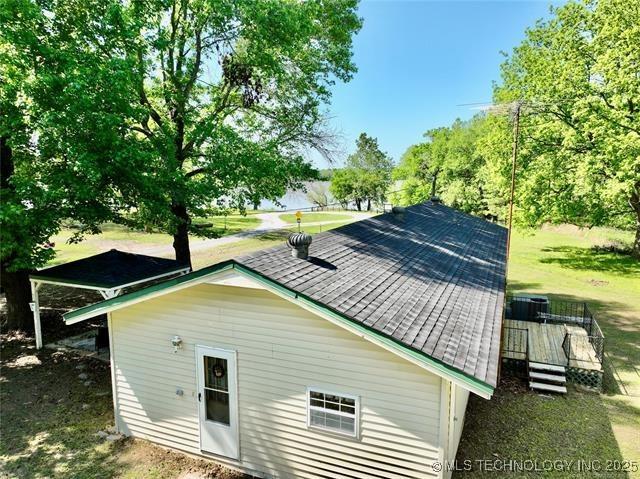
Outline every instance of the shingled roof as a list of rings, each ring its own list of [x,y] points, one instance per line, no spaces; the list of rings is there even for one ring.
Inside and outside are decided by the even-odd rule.
[[[56,282],[61,284],[85,286],[105,289],[122,287],[189,270],[188,266],[182,264],[175,260],[137,254],[111,249],[111,250],[88,257],[40,270],[30,275],[30,279]]]
[[[507,230],[500,226],[437,203],[429,202],[407,208],[402,215],[389,213],[354,223],[314,236],[308,260],[293,258],[286,244],[237,258],[236,262],[345,316],[489,385],[496,387],[505,287]]]

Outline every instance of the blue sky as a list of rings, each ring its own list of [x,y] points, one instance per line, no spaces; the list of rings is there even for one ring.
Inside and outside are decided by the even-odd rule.
[[[548,16],[550,1],[365,1],[360,4],[359,12],[365,23],[354,41],[354,58],[358,71],[350,83],[335,85],[329,110],[333,125],[342,135],[343,148],[347,154],[355,148],[355,138],[363,131],[378,138],[381,147],[397,161],[408,146],[421,140],[424,132],[430,128],[448,125],[457,117],[468,118],[477,112],[462,104],[491,101],[492,81],[499,81],[499,66],[503,59],[500,50],[509,52],[524,39],[524,30],[539,18]],[[320,167],[326,166],[324,160],[316,159],[315,163]],[[344,159],[339,157],[337,167]]]

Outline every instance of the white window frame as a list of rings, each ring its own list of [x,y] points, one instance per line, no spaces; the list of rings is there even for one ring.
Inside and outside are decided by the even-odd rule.
[[[317,387],[309,386],[306,393],[307,428],[338,435],[359,439],[360,435],[360,396]],[[316,410],[354,419],[354,432],[349,432],[331,428],[327,428],[320,426],[311,424],[311,410]],[[314,392],[343,397],[354,401],[355,411],[354,415],[343,412],[311,405],[311,392]]]

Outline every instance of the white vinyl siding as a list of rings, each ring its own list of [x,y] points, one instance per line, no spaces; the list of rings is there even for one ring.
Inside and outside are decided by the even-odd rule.
[[[195,346],[200,345],[237,351],[240,440],[240,460],[237,465],[272,477],[417,478],[436,476],[431,465],[439,455],[440,378],[377,346],[265,290],[201,284],[113,312],[111,320],[115,366],[117,422],[123,433],[200,455]],[[307,389],[310,385],[324,390],[349,393],[360,398],[359,438],[347,437],[307,427]],[[174,353],[170,338],[177,334],[183,339],[183,347]],[[176,395],[176,389],[184,389],[184,396]]]
[[[470,392],[454,384],[451,384],[452,400],[450,406],[451,408],[450,413],[451,423],[449,455],[449,460],[451,461],[455,460],[464,425],[464,421]]]
[[[454,454],[456,453],[462,434],[469,395],[470,392],[456,385],[451,385],[456,389],[455,393],[454,416],[455,417],[453,434],[455,447]]]

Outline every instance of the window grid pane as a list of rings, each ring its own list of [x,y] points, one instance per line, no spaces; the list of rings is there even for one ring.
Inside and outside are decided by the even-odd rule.
[[[356,403],[355,399],[316,391],[310,391],[308,408],[309,410],[309,425],[350,435],[355,435],[356,431]]]

